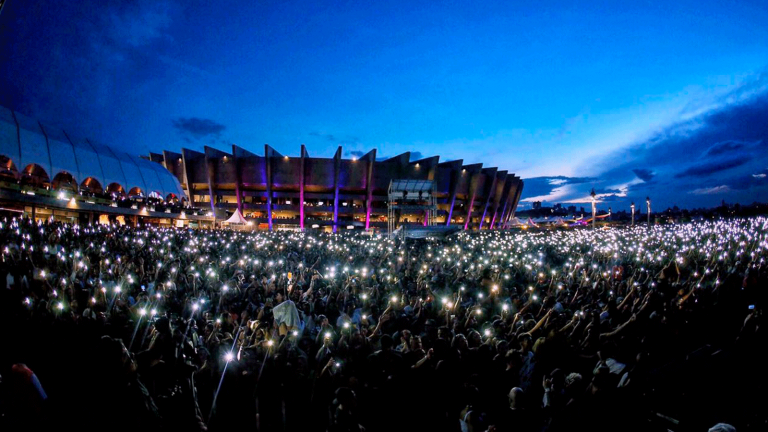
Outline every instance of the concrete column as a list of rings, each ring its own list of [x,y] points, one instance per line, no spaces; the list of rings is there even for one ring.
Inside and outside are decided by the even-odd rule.
[[[372,208],[373,179],[373,172],[374,166],[376,159],[376,149],[374,149],[368,161],[366,181],[366,202],[365,204],[366,208],[365,229],[368,230],[370,226],[370,219]]]
[[[452,214],[454,208],[458,186],[462,173],[463,169],[461,165],[463,161],[459,159],[453,167],[451,173],[451,178],[449,188],[449,195],[448,200],[449,208],[448,213],[446,219],[446,226],[449,226],[451,222]]]
[[[335,234],[337,232],[338,224],[339,190],[339,182],[340,164],[342,151],[342,147],[339,146],[336,153],[334,157],[334,189],[333,212],[333,225],[332,230]]]
[[[267,199],[267,205],[268,227],[269,231],[273,231],[272,206],[272,155],[273,151],[271,147],[267,144],[265,144],[265,168],[267,179],[266,185]]]
[[[235,145],[233,143],[232,148],[232,155],[235,172],[235,176],[236,180],[235,185],[237,207],[237,211],[242,214],[242,192],[241,188],[242,182],[242,177],[241,173],[240,160],[237,155],[237,150]]]
[[[305,161],[308,156],[305,145],[301,144],[301,149],[299,191],[300,220],[300,227],[303,231],[305,227],[305,208],[304,204],[305,198],[304,192],[305,194]]]
[[[489,170],[487,175],[492,175],[493,179],[488,194],[486,198],[483,206],[483,210],[479,226],[479,230],[481,230],[484,224],[485,218],[487,214],[488,207],[490,204],[491,197],[495,195],[495,192],[497,180],[497,172],[495,167]]]
[[[464,226],[464,230],[467,230],[471,220],[472,211],[477,192],[477,186],[478,180],[477,180],[480,173],[472,174],[470,181],[470,190],[471,190],[470,194],[471,198],[468,204],[467,212]]]
[[[211,212],[215,215],[215,198],[213,185],[213,179],[215,175],[215,171],[214,162],[210,161],[206,152],[205,157],[207,183],[209,192]]]
[[[495,203],[494,208],[493,214],[491,222],[490,229],[493,230],[496,224],[498,213],[499,208],[502,207],[502,214],[500,218],[498,218],[503,220],[503,214],[505,210],[510,188],[512,183],[512,175],[504,174],[504,185],[502,186],[502,190]]]

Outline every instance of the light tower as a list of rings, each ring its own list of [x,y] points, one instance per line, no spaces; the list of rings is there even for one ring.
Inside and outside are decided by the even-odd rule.
[[[592,188],[590,195],[591,196],[592,210],[592,220],[593,230],[596,226],[596,194],[594,188]]]
[[[648,212],[647,218],[648,222],[648,226],[650,229],[651,221],[651,201],[649,197],[646,198],[647,208],[647,214]]]
[[[634,226],[635,214],[635,205],[633,201],[631,204],[631,226]]]

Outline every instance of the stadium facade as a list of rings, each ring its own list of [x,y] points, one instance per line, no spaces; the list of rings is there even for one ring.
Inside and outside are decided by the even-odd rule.
[[[128,223],[142,222],[181,226],[203,226],[224,220],[237,209],[259,229],[315,229],[336,231],[340,229],[387,229],[388,190],[391,180],[431,180],[437,209],[432,212],[432,223],[460,226],[465,229],[501,229],[513,218],[523,187],[523,181],[512,173],[479,164],[464,165],[461,160],[440,163],[438,156],[411,161],[409,153],[379,160],[375,149],[358,158],[342,158],[342,147],[338,148],[333,158],[310,157],[303,144],[299,156],[284,156],[268,145],[264,145],[264,155],[258,155],[233,144],[231,153],[205,146],[204,153],[184,148],[180,153],[169,151],[139,157],[100,143],[73,136],[60,129],[44,124],[0,106],[0,205],[3,209],[36,213],[38,217],[62,215],[88,222],[124,215]],[[426,212],[397,211],[396,224],[426,224]]]
[[[150,160],[160,163],[173,173],[196,206],[206,205],[221,218],[225,217],[224,211],[233,212],[238,209],[248,218],[253,218],[262,228],[273,229],[313,228],[352,229],[386,228],[388,190],[391,180],[400,179],[432,180],[437,201],[436,224],[461,225],[466,229],[492,229],[501,227],[513,217],[524,184],[519,177],[494,167],[484,168],[482,164],[465,165],[459,160],[439,163],[439,156],[410,161],[410,152],[382,160],[378,159],[375,149],[358,158],[342,158],[342,147],[338,148],[333,158],[311,158],[303,144],[298,156],[284,156],[268,145],[264,146],[264,155],[258,155],[233,144],[231,153],[205,146],[204,153],[183,148],[181,153],[168,152],[150,154]],[[397,215],[398,223],[425,223],[425,212]]]

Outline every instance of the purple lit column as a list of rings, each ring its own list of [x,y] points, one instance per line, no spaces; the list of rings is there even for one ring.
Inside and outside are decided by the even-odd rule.
[[[235,176],[236,180],[235,187],[237,202],[237,210],[242,216],[242,192],[241,188],[242,182],[239,158],[238,157],[238,153],[236,145],[232,144],[232,149],[233,161],[235,172]]]
[[[487,213],[488,207],[490,204],[491,197],[495,195],[496,184],[498,177],[494,167],[492,172],[493,176],[493,180],[484,204],[479,226],[479,230],[482,230]]]
[[[339,199],[339,183],[340,163],[342,148],[340,145],[334,157],[334,190],[333,213],[333,224],[332,229],[333,233],[336,233],[338,228],[338,221]]]
[[[373,177],[372,179],[373,172],[373,168],[375,163],[376,157],[376,149],[373,149],[370,159],[368,160],[368,164],[366,182],[366,209],[365,228],[367,231],[370,227],[370,219],[372,207]]]
[[[451,222],[452,214],[454,208],[458,186],[460,179],[464,172],[463,168],[459,165],[452,174],[448,203],[449,203],[449,208],[446,221],[446,226],[450,226]]]
[[[273,231],[272,206],[272,161],[271,163],[272,155],[272,151],[268,144],[265,144],[265,168],[267,176],[266,188],[267,198],[268,227],[269,231]]]
[[[499,210],[501,206],[502,212],[500,219],[504,220],[503,219],[503,212],[506,206],[507,200],[512,182],[511,179],[512,177],[505,174],[504,177],[504,183],[501,188],[501,193],[496,200],[494,205],[494,209],[490,226],[490,228],[492,231],[495,227],[499,214],[498,210]]]
[[[479,172],[471,175],[469,183],[469,187],[471,191],[471,198],[468,204],[467,213],[464,228],[464,230],[467,230],[470,222],[474,203],[476,196],[479,181],[478,178]]]
[[[207,181],[209,193],[211,211],[215,217],[215,204],[214,189],[212,185],[213,180],[214,176],[214,168],[213,161],[209,161],[208,154],[206,151],[204,158],[206,166]]]
[[[502,212],[499,218],[499,224],[501,229],[505,229],[505,222],[504,218],[506,214],[507,208],[507,203],[506,200],[503,206]]]
[[[301,147],[300,178],[299,191],[300,221],[300,227],[303,231],[305,227],[304,223],[305,217],[304,201],[305,179],[305,161],[307,154],[306,149],[304,144],[302,144]]]
[[[475,195],[474,190],[468,206],[467,214],[464,226],[464,230],[467,230],[471,219],[472,211],[473,204],[475,199]]]
[[[501,213],[501,219],[500,217],[499,222],[501,225],[501,229],[506,229],[507,227],[507,221],[505,218],[507,215],[507,210],[509,207],[509,203],[505,201],[504,205],[504,209]]]

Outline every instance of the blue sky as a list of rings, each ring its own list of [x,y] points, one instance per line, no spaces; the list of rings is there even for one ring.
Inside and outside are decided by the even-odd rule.
[[[620,208],[651,194],[658,206],[710,206],[725,201],[768,201],[768,108],[768,9],[762,1],[592,2],[527,2],[431,2],[183,1],[126,2],[85,0],[76,2],[9,0],[0,16],[0,103],[76,133],[137,152],[209,145],[228,151],[232,142],[261,154],[265,142],[285,154],[297,154],[303,142],[314,156],[331,156],[340,144],[348,155],[377,148],[380,156],[408,151],[500,167],[527,179],[523,200],[543,199],[549,202],[581,202],[592,187],[601,192],[602,206]]]

